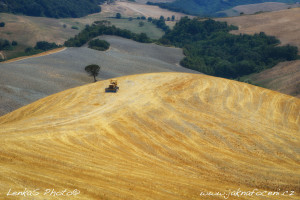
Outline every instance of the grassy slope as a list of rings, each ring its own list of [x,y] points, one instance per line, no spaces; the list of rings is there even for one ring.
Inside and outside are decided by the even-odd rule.
[[[284,200],[295,200],[300,198],[299,191],[300,168],[298,151],[300,138],[299,134],[300,128],[299,124],[300,100],[296,98],[243,83],[208,76],[177,73],[160,73],[129,76],[118,78],[120,90],[117,94],[104,93],[104,89],[108,84],[108,80],[65,91],[45,98],[0,118],[0,152],[1,160],[0,183],[0,198],[6,198],[5,194],[11,187],[15,191],[31,190],[37,188],[41,190],[52,188],[58,191],[66,189],[70,191],[76,189],[80,191],[80,195],[69,199],[145,199],[169,199],[180,200],[203,199],[200,195],[201,191],[229,192],[233,190],[251,191],[255,189],[271,191],[295,191],[295,196],[269,197]],[[206,199],[221,200],[225,197],[215,196]],[[44,199],[50,196],[38,195],[34,199]],[[251,199],[260,200],[261,196],[252,196]],[[241,200],[246,200],[250,197],[240,197]]]

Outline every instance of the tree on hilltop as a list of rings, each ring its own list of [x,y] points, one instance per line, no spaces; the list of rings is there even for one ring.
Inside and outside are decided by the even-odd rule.
[[[97,77],[100,71],[100,66],[95,64],[92,64],[87,66],[86,65],[85,70],[89,75],[94,77],[94,82],[98,81],[96,79],[96,75]]]

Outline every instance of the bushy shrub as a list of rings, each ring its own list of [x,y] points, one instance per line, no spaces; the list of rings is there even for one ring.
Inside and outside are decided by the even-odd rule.
[[[96,39],[91,41],[88,44],[88,46],[89,48],[101,51],[105,51],[105,50],[109,49],[110,45],[107,41],[103,40]]]

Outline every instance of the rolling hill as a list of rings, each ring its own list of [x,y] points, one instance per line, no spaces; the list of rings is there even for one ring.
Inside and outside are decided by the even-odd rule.
[[[118,93],[103,93],[109,81],[103,81],[68,90],[45,98],[19,109],[0,118],[0,160],[1,164],[0,177],[0,198],[9,199],[23,198],[19,196],[6,196],[11,193],[27,190],[34,195],[27,197],[37,199],[61,198],[76,199],[138,199],[171,199],[176,200],[207,199],[222,200],[225,196],[202,196],[210,191],[234,195],[238,190],[259,192],[251,196],[228,196],[228,199],[261,199],[261,191],[268,199],[293,200],[299,199],[300,166],[299,161],[300,99],[239,82],[202,75],[179,73],[154,73],[128,76],[118,78],[120,89]],[[48,189],[56,191],[77,191],[75,196],[52,196],[43,193]],[[282,194],[295,194],[290,197]]]
[[[122,38],[110,36],[102,36],[101,39],[104,39],[110,43],[111,47],[108,51],[102,52],[90,49],[86,47],[76,48],[69,48],[58,53],[41,57],[33,58],[7,63],[0,63],[0,115],[10,112],[18,108],[28,104],[41,98],[67,89],[89,83],[94,80],[85,73],[84,67],[92,63],[99,64],[102,68],[98,79],[106,79],[121,76],[135,74],[155,72],[170,72],[174,71],[181,72],[190,72],[195,73],[195,71],[181,67],[178,63],[183,57],[182,49],[165,47],[152,44],[145,44]]]

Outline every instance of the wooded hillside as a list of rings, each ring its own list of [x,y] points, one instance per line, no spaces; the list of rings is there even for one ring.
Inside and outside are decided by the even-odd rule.
[[[98,5],[104,2],[104,0],[47,0],[0,0],[0,12],[8,12],[16,14],[22,14],[30,16],[42,16],[56,18],[60,18],[71,17],[75,18],[84,16],[93,13],[100,12],[102,8]]]
[[[210,75],[228,78],[235,78],[264,70],[265,69],[270,68],[283,61],[289,61],[297,59],[297,55],[298,51],[297,47],[288,45],[284,46],[278,46],[281,42],[273,36],[267,36],[263,31],[258,34],[250,35],[245,34],[235,35],[229,33],[230,30],[238,29],[234,26],[228,26],[226,22],[218,22],[210,19],[205,21],[200,21],[196,18],[192,20],[185,17],[180,20],[175,26],[172,31],[167,32],[160,40],[161,43],[168,45],[172,45],[183,48],[186,57],[181,61],[181,65],[190,69],[196,70]]]

